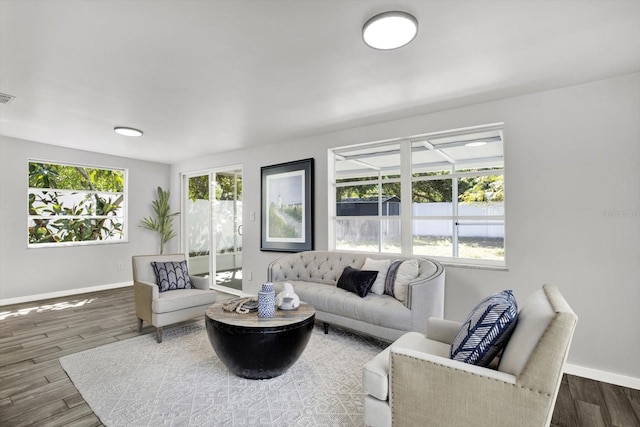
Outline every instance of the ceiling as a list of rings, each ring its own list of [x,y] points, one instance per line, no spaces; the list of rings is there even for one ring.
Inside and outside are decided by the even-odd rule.
[[[22,1],[0,0],[0,92],[16,96],[10,103],[0,106],[0,134],[61,146],[167,163],[209,154],[284,141],[452,107],[586,82],[640,71],[640,0],[564,1],[472,1],[360,1],[356,0],[106,1]],[[420,26],[417,38],[408,46],[394,51],[376,51],[364,45],[361,38],[362,24],[374,14],[389,10],[404,10],[416,16]],[[123,137],[112,132],[115,126],[133,126],[146,132],[142,138]]]

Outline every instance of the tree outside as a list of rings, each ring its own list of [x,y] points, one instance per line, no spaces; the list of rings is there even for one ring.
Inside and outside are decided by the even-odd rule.
[[[35,162],[29,162],[29,183],[28,210],[30,221],[28,229],[29,244],[93,241],[121,239],[124,234],[123,205],[124,201],[124,171],[120,170],[93,168],[77,166]]]

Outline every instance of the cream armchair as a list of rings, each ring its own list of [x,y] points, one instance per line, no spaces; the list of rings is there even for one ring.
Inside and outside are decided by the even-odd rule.
[[[546,285],[529,297],[519,312],[518,322],[503,354],[497,371],[448,359],[450,346],[462,323],[433,318],[429,319],[426,337],[418,332],[407,333],[365,365],[363,373],[363,385],[367,395],[364,401],[364,422],[369,426],[549,426],[561,381],[564,365],[578,318],[555,287]]]
[[[181,254],[165,255],[133,256],[132,260],[136,315],[138,319],[138,331],[142,330],[143,320],[156,327],[156,338],[158,343],[162,342],[163,326],[187,320],[199,316],[203,316],[207,308],[216,301],[216,292],[209,289],[209,279],[190,275],[191,282],[195,289],[182,289],[159,292],[151,262],[168,262],[173,261],[180,262],[185,260],[185,256]]]

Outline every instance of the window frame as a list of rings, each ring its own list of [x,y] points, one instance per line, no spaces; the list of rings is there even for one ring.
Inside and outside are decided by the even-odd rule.
[[[26,220],[27,224],[27,249],[33,249],[67,247],[81,246],[104,245],[127,243],[129,242],[128,193],[128,181],[129,173],[128,168],[107,166],[101,166],[93,164],[54,161],[34,158],[27,158],[27,172],[29,169],[29,165],[35,163],[73,167],[78,167],[88,169],[96,169],[122,172],[123,176],[123,191],[116,191],[112,192],[100,190],[47,188],[41,187],[31,187],[27,177],[27,185],[26,198],[27,206],[29,206],[29,195],[33,192],[50,190],[67,195],[82,193],[86,195],[100,195],[123,196],[122,207],[122,215],[115,216],[111,215],[31,215],[28,211]],[[104,240],[100,239],[92,240],[83,240],[64,242],[53,242],[31,243],[29,240],[29,229],[32,219],[46,219],[53,220],[62,218],[67,219],[107,219],[122,218],[122,238],[111,240]]]
[[[350,219],[377,220],[380,224],[385,219],[396,218],[400,220],[401,235],[400,252],[383,252],[382,247],[383,233],[378,233],[378,252],[360,251],[364,253],[372,253],[413,256],[414,252],[413,229],[415,220],[431,220],[438,219],[452,221],[452,256],[440,256],[416,254],[414,256],[423,256],[436,259],[446,265],[468,266],[475,268],[489,268],[506,269],[507,265],[507,221],[506,204],[502,202],[503,215],[460,215],[458,207],[461,203],[458,198],[458,183],[461,178],[502,175],[504,199],[506,201],[505,166],[505,146],[502,147],[501,167],[496,168],[494,173],[490,170],[482,170],[482,167],[476,167],[477,171],[468,171],[462,166],[451,165],[448,172],[446,168],[438,169],[449,173],[430,177],[421,176],[413,177],[414,171],[412,162],[413,144],[417,141],[433,138],[463,137],[470,134],[489,131],[499,131],[500,142],[504,142],[504,123],[487,124],[448,131],[442,131],[407,137],[397,138],[376,142],[337,147],[328,150],[328,181],[329,185],[328,198],[328,246],[330,250],[354,250],[352,249],[338,249],[337,223],[341,220]],[[384,216],[382,210],[378,208],[378,216],[337,216],[337,188],[357,184],[378,184],[378,196],[379,207],[383,197],[380,187],[385,183],[393,181],[382,179],[382,171],[378,171],[378,178],[364,181],[350,181],[346,178],[340,178],[338,183],[336,167],[337,159],[350,151],[368,148],[379,148],[379,153],[385,152],[385,147],[393,144],[400,145],[400,164],[396,165],[399,177],[395,180],[401,181],[401,208],[400,215],[396,217]],[[489,259],[463,258],[459,256],[461,246],[457,229],[461,223],[467,221],[500,221],[502,226],[503,248],[503,259]],[[413,215],[413,183],[419,181],[438,180],[441,179],[452,179],[452,215],[438,216]]]
[[[444,257],[429,255],[423,255],[451,264],[476,265],[502,267],[506,267],[506,249],[502,260],[482,259],[468,258],[460,257],[459,253],[461,244],[460,239],[459,226],[464,225],[480,225],[473,222],[476,221],[497,221],[502,223],[503,231],[503,235],[506,234],[506,214],[498,215],[466,215],[460,214],[460,204],[465,202],[458,201],[458,186],[460,178],[471,178],[497,175],[501,175],[504,183],[504,166],[500,169],[495,169],[496,174],[491,171],[456,172],[453,165],[447,175],[436,175],[429,177],[412,177],[411,184],[417,181],[442,180],[446,179],[452,181],[451,185],[452,189],[452,210],[450,215],[412,215],[412,226],[415,221],[436,220],[447,221],[451,221],[452,239],[452,249],[453,253],[451,257]],[[503,238],[506,243],[506,236]],[[413,245],[411,253],[413,254]]]

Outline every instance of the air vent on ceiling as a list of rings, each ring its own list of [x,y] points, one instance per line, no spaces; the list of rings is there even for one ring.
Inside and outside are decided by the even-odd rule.
[[[15,97],[15,96],[3,93],[0,93],[0,104],[9,104]]]

